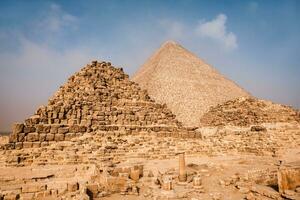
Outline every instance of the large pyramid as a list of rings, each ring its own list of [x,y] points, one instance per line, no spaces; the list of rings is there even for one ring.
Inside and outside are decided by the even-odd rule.
[[[169,109],[164,105],[158,104],[151,100],[146,91],[141,89],[137,84],[129,80],[128,75],[124,74],[123,69],[113,67],[110,63],[93,61],[91,65],[87,65],[68,79],[67,83],[63,85],[49,101],[48,105],[40,107],[33,116],[25,120],[25,123],[15,124],[10,139],[10,144],[15,144],[15,148],[38,146],[57,141],[69,140],[74,137],[82,135],[86,132],[109,131],[117,131],[121,133],[128,134],[135,132],[157,132],[170,133],[183,132],[184,129]]]
[[[137,72],[133,77],[132,80],[138,83],[142,88],[147,90],[150,96],[154,98],[159,103],[166,103],[173,113],[176,114],[178,120],[189,126],[199,126],[200,117],[211,107],[223,102],[243,96],[250,96],[247,92],[232,81],[223,76],[219,72],[192,53],[173,41],[168,41],[161,46],[160,49],[155,52]]]

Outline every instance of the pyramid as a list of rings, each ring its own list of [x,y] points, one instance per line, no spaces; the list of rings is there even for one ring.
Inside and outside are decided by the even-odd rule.
[[[149,94],[157,103],[165,103],[183,124],[189,126],[199,126],[200,117],[211,107],[223,102],[243,96],[249,96],[248,92],[247,92],[232,81],[223,76],[214,68],[175,42],[171,41],[168,41],[161,46],[132,77],[132,80],[138,83],[142,88],[147,90]]]
[[[291,107],[271,102],[272,101],[263,100],[252,97],[244,98],[246,97],[239,97],[241,98],[234,99],[210,108],[208,112],[204,114],[200,120],[201,126],[222,126],[226,125],[241,126],[248,126],[256,124],[257,125],[264,123],[291,122],[300,122],[300,111],[296,110]]]
[[[175,118],[171,111],[165,105],[157,104],[150,98],[145,90],[141,90],[137,84],[129,80],[129,76],[124,73],[122,68],[115,68],[108,62],[100,62],[94,61],[89,64],[78,72],[71,76],[68,80],[55,94],[48,102],[48,105],[38,108],[34,115],[24,121],[26,123],[18,123],[13,126],[13,130],[10,136],[10,144],[15,144],[15,148],[32,147],[34,144],[38,146],[57,141],[69,140],[76,136],[80,136],[87,132],[108,131],[117,131],[121,133],[128,134],[139,132],[157,132],[172,133],[183,129],[181,125]]]

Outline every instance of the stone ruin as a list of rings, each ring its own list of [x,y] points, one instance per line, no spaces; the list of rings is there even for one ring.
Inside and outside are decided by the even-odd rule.
[[[47,106],[43,106],[38,109],[33,116],[25,120],[25,123],[15,124],[9,139],[9,144],[6,148],[25,148],[45,146],[53,142],[68,140],[88,132],[103,131],[116,131],[122,134],[131,134],[143,132],[155,132],[159,135],[194,134],[193,129],[189,129],[182,127],[181,123],[177,121],[171,111],[164,105],[157,104],[150,98],[145,90],[141,90],[137,84],[129,80],[128,75],[124,74],[123,69],[119,69],[112,67],[110,63],[93,61],[91,65],[88,65],[69,78],[67,83],[60,87],[59,91],[49,101]]]
[[[237,196],[248,199],[281,199],[281,193],[293,198],[291,191],[299,191],[299,180],[293,178],[299,171],[299,167],[284,166],[278,170],[276,157],[284,147],[300,147],[299,124],[289,124],[279,128],[268,127],[264,130],[253,131],[248,127],[241,129],[217,129],[217,134],[206,137],[205,130],[194,127],[184,127],[166,106],[156,103],[135,83],[129,80],[128,75],[124,74],[122,69],[113,68],[110,63],[94,61],[70,78],[49,101],[48,105],[39,108],[33,116],[27,119],[22,123],[15,124],[8,143],[0,146],[0,200],[35,199],[100,199],[114,194],[129,195],[137,195],[142,199],[190,199],[201,196],[202,199],[223,199],[215,191],[208,193],[206,185],[212,184],[206,178],[214,174],[213,180],[219,180],[220,184],[213,183],[216,188],[221,191],[237,189],[241,193]],[[199,158],[211,156],[237,155],[242,155],[242,161],[235,157],[227,162],[241,165],[243,170],[235,174],[230,174],[230,178],[222,176],[233,167],[224,165],[225,161],[218,159],[214,165],[206,160],[204,164],[195,164]],[[278,178],[280,193],[272,190],[265,185],[276,184]],[[253,169],[253,165],[266,162],[263,168]],[[179,165],[172,163],[170,167],[165,161],[173,160],[177,163],[179,157]],[[250,163],[247,170],[244,163]],[[191,162],[192,157],[198,158]],[[174,165],[179,166],[175,170]]]

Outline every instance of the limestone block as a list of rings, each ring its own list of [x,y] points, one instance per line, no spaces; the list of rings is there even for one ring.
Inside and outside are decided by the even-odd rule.
[[[42,124],[38,124],[34,127],[36,127],[36,132],[39,133],[43,133],[44,125]]]
[[[46,140],[45,142],[41,142],[41,147],[45,147],[49,145],[49,144]]]
[[[97,197],[98,193],[98,185],[96,184],[90,184],[85,188],[87,188],[87,192],[88,196],[93,198]]]
[[[65,140],[69,140],[68,141],[75,137],[77,135],[74,133],[69,133],[65,134]]]
[[[19,199],[19,194],[11,193],[7,194],[6,194],[3,199],[4,200],[15,200]]]
[[[19,133],[18,136],[18,141],[20,142],[24,142],[25,140],[25,135],[27,134],[23,133]]]
[[[59,128],[58,129],[58,134],[64,134],[69,132],[69,128],[67,127],[61,127]]]
[[[67,188],[68,186],[68,191],[71,192],[73,192],[79,189],[79,186],[77,182],[72,182],[74,183],[68,183]]]
[[[63,141],[65,136],[64,134],[55,134],[54,139],[56,141]]]
[[[41,145],[41,143],[39,142],[32,142],[32,147],[35,148],[39,148]]]
[[[280,168],[278,172],[278,184],[279,192],[281,193],[285,193],[286,190],[294,190],[298,187],[300,187],[300,162],[296,163],[290,164],[280,167]]]
[[[43,133],[39,135],[39,141],[41,142],[46,141],[46,135],[47,134]]]
[[[23,132],[24,126],[24,124],[20,123],[15,123],[14,125],[13,123],[12,132],[12,133],[16,133],[17,134]]]
[[[24,133],[26,134],[31,132],[35,132],[36,131],[35,127],[29,126],[25,126],[24,129]]]
[[[23,142],[23,148],[32,148],[32,142]]]
[[[58,128],[61,126],[57,125],[51,125],[50,133],[53,134],[57,133],[58,132]]]
[[[9,142],[11,143],[18,142],[18,133],[11,133],[9,136]]]
[[[25,200],[30,200],[34,199],[35,193],[23,193],[20,195],[20,199]]]
[[[30,117],[32,124],[38,124],[40,120],[40,116],[38,115],[34,115]]]
[[[46,141],[53,141],[54,139],[54,134],[49,134],[51,133],[47,134],[46,135]]]
[[[140,177],[140,170],[137,168],[138,169],[134,168],[132,170],[131,168],[130,174],[130,178],[135,181],[138,181]]]
[[[61,111],[58,115],[59,120],[60,119],[64,119],[64,113],[62,112]]]
[[[22,187],[22,193],[29,193],[38,192],[46,190],[46,185],[37,183],[31,183],[29,184],[24,184]]]
[[[39,134],[37,133],[29,133],[26,137],[26,141],[32,142],[40,140],[39,139]]]
[[[19,142],[15,143],[15,149],[22,149],[23,147],[23,142]]]

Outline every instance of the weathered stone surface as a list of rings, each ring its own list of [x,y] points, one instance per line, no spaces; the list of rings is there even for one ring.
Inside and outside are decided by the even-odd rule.
[[[128,76],[121,70],[116,68],[105,62],[98,62],[91,65],[87,65],[68,79],[67,83],[62,86],[48,102],[48,105],[39,107],[35,114],[30,118],[25,120],[25,124],[15,124],[13,133],[10,138],[11,143],[27,141],[28,142],[61,141],[66,140],[70,141],[73,138],[89,132],[104,131],[116,131],[123,127],[126,129],[127,133],[137,133],[141,129],[156,132],[160,135],[167,135],[166,130],[170,134],[175,136],[177,132],[186,132],[181,137],[194,137],[194,129],[185,129],[175,118],[175,117],[165,105],[158,104],[151,100],[146,91],[140,89],[137,84],[129,80]]]
[[[26,185],[22,186],[22,192],[25,193],[29,193],[38,192],[46,190],[46,185],[42,184],[24,184]]]
[[[37,133],[29,133],[26,137],[26,141],[30,142],[39,141],[39,134]]]
[[[24,128],[24,124],[22,123],[15,123],[12,128],[12,132],[16,134],[23,132]]]
[[[297,187],[300,187],[300,162],[296,163],[292,163],[281,166],[278,172],[278,186],[280,193],[285,193],[286,190],[296,190]]]
[[[63,141],[65,136],[64,134],[55,134],[54,139],[56,141]]]
[[[79,186],[77,182],[72,182],[74,183],[68,183],[68,187],[67,185],[68,189],[68,191],[71,192],[73,192],[79,189]]]

